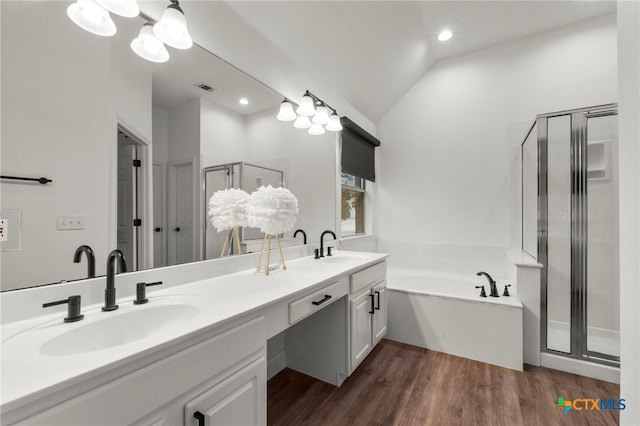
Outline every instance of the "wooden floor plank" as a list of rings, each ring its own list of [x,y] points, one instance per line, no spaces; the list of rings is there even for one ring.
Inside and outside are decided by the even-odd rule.
[[[362,425],[482,425],[501,426],[530,425],[561,426],[618,425],[620,413],[611,410],[571,411],[566,414],[553,406],[560,395],[566,399],[585,398],[619,399],[619,385],[539,367],[525,366],[524,373],[387,340],[383,340],[341,387],[336,387],[286,368],[268,382],[268,425],[281,425],[355,426]]]

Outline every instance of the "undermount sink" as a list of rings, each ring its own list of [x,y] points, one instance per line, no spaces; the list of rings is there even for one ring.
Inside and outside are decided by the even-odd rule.
[[[51,338],[41,345],[40,351],[43,355],[52,356],[61,356],[82,354],[115,347],[147,338],[170,329],[179,327],[188,321],[198,316],[201,310],[200,303],[190,303],[184,300],[172,301],[156,301],[157,304],[140,307],[134,306],[127,306],[126,311],[121,309],[112,313],[94,312],[91,316],[105,315],[104,317],[91,322],[82,321],[73,324],[71,329]],[[61,324],[61,326],[68,326],[68,324]]]
[[[362,257],[354,256],[349,256],[337,255],[335,256],[325,257],[321,259],[323,262],[330,263],[343,263],[354,262],[363,260],[363,258]]]

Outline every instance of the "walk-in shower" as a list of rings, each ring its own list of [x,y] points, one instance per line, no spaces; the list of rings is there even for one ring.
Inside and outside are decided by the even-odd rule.
[[[541,285],[541,348],[545,352],[613,366],[619,365],[620,347],[619,337],[618,208],[617,104],[599,106],[538,115],[534,125],[522,145],[522,248],[543,265]]]

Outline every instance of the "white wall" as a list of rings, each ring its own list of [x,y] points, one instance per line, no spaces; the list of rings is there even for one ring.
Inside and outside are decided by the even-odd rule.
[[[200,105],[200,152],[203,158],[203,167],[227,163],[230,162],[242,161],[245,157],[245,121],[243,116],[206,100],[201,100]]]
[[[640,299],[640,222],[640,172],[638,166],[640,162],[640,94],[640,43],[640,3],[629,1],[618,1],[618,42],[619,126],[620,216],[620,288],[621,310],[621,385],[620,396],[627,400],[627,409],[620,413],[620,425],[636,425],[640,423],[640,311],[637,306]]]
[[[616,70],[616,28],[614,15],[578,24],[449,59],[436,64],[412,87],[384,117],[378,125],[378,137],[384,141],[380,149],[377,232],[380,240],[402,240],[469,245],[507,246],[509,241],[509,213],[508,192],[509,166],[507,134],[510,123],[534,118],[539,113],[617,101]]]
[[[319,136],[312,136],[305,130],[294,128],[291,122],[281,122],[273,119],[277,112],[269,110],[247,117],[247,153],[246,162],[278,169],[285,171],[286,185],[298,199],[299,207],[299,215],[294,229],[301,228],[306,232],[309,243],[318,242],[321,232],[328,229],[335,231],[335,218],[336,158],[335,153],[336,133],[328,132]]]
[[[54,181],[47,185],[2,182],[2,209],[20,209],[23,218],[20,251],[1,252],[2,290],[85,277],[87,263],[72,264],[74,250],[81,244],[91,244],[98,259],[104,259],[111,248],[107,233],[109,212],[108,205],[110,144],[115,143],[116,132],[109,94],[109,41],[104,39],[84,36],[84,31],[69,22],[64,12],[60,13],[60,3],[2,2],[2,157],[2,174],[32,177],[46,176]],[[85,230],[57,231],[57,215],[84,215]],[[104,273],[104,262],[97,262],[97,273]],[[36,28],[47,28],[42,33]]]

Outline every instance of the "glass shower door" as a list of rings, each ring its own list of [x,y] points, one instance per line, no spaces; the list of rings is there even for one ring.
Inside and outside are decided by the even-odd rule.
[[[617,115],[587,115],[587,209],[588,213],[587,228],[587,313],[586,318],[587,352],[594,356],[620,356],[619,332],[620,328],[619,304],[618,247],[619,238],[618,221],[618,179],[617,156]]]

